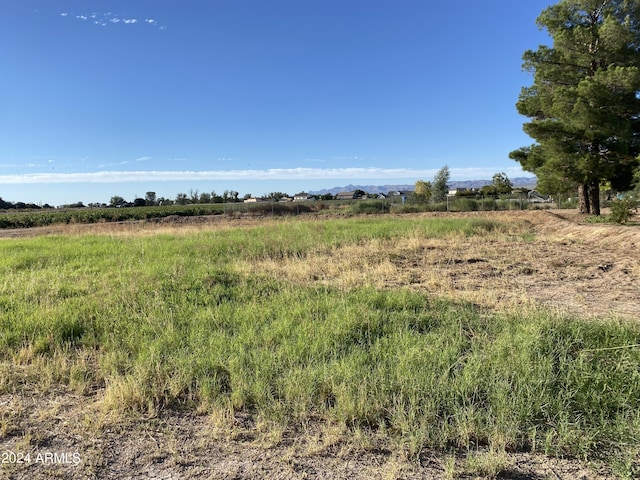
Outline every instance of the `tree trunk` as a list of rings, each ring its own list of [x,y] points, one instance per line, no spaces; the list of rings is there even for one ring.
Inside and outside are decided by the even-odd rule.
[[[580,184],[578,187],[578,200],[579,204],[578,207],[580,213],[585,214],[590,213],[590,208],[589,195],[588,186],[584,184]]]
[[[588,192],[590,208],[590,213],[599,216],[600,214],[600,190],[598,181],[591,181],[588,185]]]

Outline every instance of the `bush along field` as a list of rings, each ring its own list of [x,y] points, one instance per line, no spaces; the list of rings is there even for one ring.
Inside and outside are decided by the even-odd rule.
[[[27,211],[19,211],[0,213],[0,228],[27,228],[45,226],[56,224],[84,224],[149,220],[174,216],[183,217],[228,214],[273,215],[273,216],[294,215],[311,212],[313,208],[306,204],[264,203],[254,205],[239,203],[230,203],[226,204],[201,204],[112,208],[90,208],[59,210]]]
[[[28,389],[45,392],[59,384],[88,397],[103,410],[121,415],[153,415],[162,410],[185,410],[232,415],[240,410],[284,430],[295,430],[311,421],[342,426],[346,432],[382,436],[412,459],[425,448],[472,449],[482,445],[501,452],[523,451],[604,461],[622,475],[637,475],[640,441],[640,326],[630,322],[562,317],[537,308],[493,312],[470,303],[452,301],[403,288],[347,287],[316,279],[297,282],[294,274],[284,279],[247,268],[252,263],[306,258],[310,254],[331,256],[337,249],[372,244],[385,245],[407,237],[468,238],[509,234],[500,222],[480,219],[369,218],[271,222],[251,227],[149,236],[106,235],[56,236],[0,242],[0,394]]]
[[[49,210],[26,212],[15,212],[0,214],[0,228],[29,228],[55,224],[86,223],[118,222],[125,221],[145,220],[173,215],[183,216],[212,215],[223,213],[224,206],[220,203],[210,205],[188,205],[141,207],[109,208],[54,210]]]

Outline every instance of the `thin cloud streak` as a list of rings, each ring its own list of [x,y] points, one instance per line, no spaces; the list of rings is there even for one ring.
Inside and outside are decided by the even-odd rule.
[[[59,16],[84,21],[91,21],[93,24],[105,27],[109,24],[118,24],[133,25],[139,23],[143,23],[155,27],[161,30],[166,30],[166,25],[161,25],[156,19],[144,19],[144,22],[139,21],[137,18],[128,18],[119,16],[115,13],[111,12],[101,13],[81,14],[77,14],[69,12],[62,12]]]
[[[415,169],[347,168],[324,169],[314,168],[292,168],[290,169],[270,169],[260,170],[254,169],[232,170],[192,171],[109,171],[74,173],[34,173],[7,175],[0,175],[0,184],[47,184],[70,183],[122,183],[143,182],[229,180],[312,180],[335,179],[379,179],[383,180],[394,179],[431,179],[439,169]],[[490,178],[497,170],[488,168],[466,168],[460,169],[450,168],[452,178],[469,180]],[[505,172],[511,175],[523,175],[522,171],[515,167]]]

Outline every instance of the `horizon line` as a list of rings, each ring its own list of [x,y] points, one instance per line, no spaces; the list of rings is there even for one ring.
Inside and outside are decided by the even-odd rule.
[[[196,171],[192,170],[176,171],[111,171],[56,173],[29,173],[6,175],[0,175],[0,184],[50,184],[73,183],[129,183],[154,181],[163,182],[177,181],[232,180],[256,181],[263,180],[321,180],[388,179],[392,178],[401,179],[413,178],[420,179],[434,176],[440,169],[420,169],[398,168],[392,169],[372,167],[318,168],[299,167],[284,169],[258,169],[214,170]],[[495,168],[449,168],[452,177],[465,177],[464,180],[485,180],[497,172]],[[497,169],[525,177],[529,175],[520,168],[515,166],[507,169]]]

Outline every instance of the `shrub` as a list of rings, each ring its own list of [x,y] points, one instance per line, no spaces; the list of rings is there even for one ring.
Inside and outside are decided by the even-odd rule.
[[[485,198],[478,201],[479,207],[480,210],[485,211],[492,211],[497,210],[497,204],[495,199],[491,198]]]
[[[615,200],[611,203],[610,210],[611,208],[610,220],[615,223],[619,224],[623,224],[627,223],[637,209],[637,202],[630,198],[624,198]]]
[[[407,203],[405,204],[393,204],[392,209],[394,213],[417,213],[427,211],[428,209],[426,204],[413,204]]]
[[[564,209],[573,209],[577,208],[578,204],[578,199],[574,196],[575,197],[570,197],[565,199],[561,198],[558,201],[559,204],[558,207]]]
[[[474,199],[462,197],[463,198],[457,198],[453,204],[453,208],[450,210],[467,211],[474,211],[478,210],[478,206],[476,201]]]
[[[352,212],[358,214],[380,214],[389,212],[389,206],[386,202],[382,201],[359,201],[352,204],[351,207]]]
[[[448,211],[448,206],[446,200],[445,202],[441,202],[430,204],[428,206],[428,211],[432,211],[433,212],[437,211],[444,212]]]
[[[312,211],[311,206],[304,204],[296,203],[298,204],[287,204],[270,202],[268,203],[261,203],[253,205],[249,208],[249,213],[255,215],[292,215],[302,213],[306,213]]]
[[[520,202],[509,199],[500,199],[496,201],[497,208],[495,209],[500,210],[520,210],[524,207],[522,207]]]

